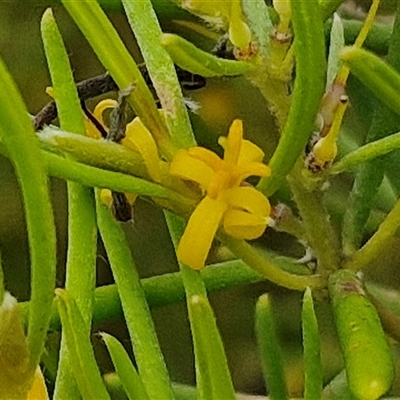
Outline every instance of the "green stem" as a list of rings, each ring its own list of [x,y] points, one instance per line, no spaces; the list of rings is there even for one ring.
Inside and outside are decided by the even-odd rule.
[[[151,316],[142,286],[123,231],[121,225],[114,219],[109,210],[97,197],[97,210],[98,226],[107,254],[116,284],[129,333],[132,343],[139,372],[146,391],[151,399],[173,399],[168,373],[163,358],[158,342]]]
[[[55,230],[53,215],[48,187],[47,177],[42,155],[23,101],[11,77],[2,62],[0,60],[0,79],[2,86],[0,93],[0,136],[14,165],[21,189],[24,203],[30,248],[31,272],[31,298],[28,331],[28,346],[30,357],[28,372],[33,375],[39,362],[43,348],[50,317],[55,281],[56,249]]]
[[[272,259],[266,257],[245,241],[236,239],[224,234],[219,234],[220,238],[223,242],[232,252],[237,257],[241,259],[249,266],[267,279],[276,284],[294,290],[305,290],[307,286],[317,289],[324,287],[326,283],[324,278],[319,275],[305,276],[295,275],[282,270],[274,263]]]
[[[319,272],[325,274],[338,268],[340,263],[339,256],[339,241],[329,219],[329,215],[324,207],[323,198],[323,193],[319,187],[314,190],[307,190],[307,181],[297,169],[291,173],[289,181],[296,203],[300,213],[309,244],[317,256]]]
[[[292,103],[284,129],[278,145],[269,163],[272,172],[271,177],[262,179],[258,186],[263,193],[268,196],[274,193],[282,184],[285,178],[294,165],[297,159],[302,153],[311,133],[314,129],[315,120],[325,88],[325,72],[326,68],[324,34],[318,1],[298,1],[292,0],[292,21],[295,38],[296,76],[292,97]]]
[[[93,296],[95,284],[95,276],[97,241],[97,232],[95,220],[95,207],[92,189],[73,182],[68,182],[68,243],[66,273],[66,288],[75,300],[82,316],[83,323],[88,339],[90,336]],[[47,9],[42,17],[41,30],[46,56],[49,67],[61,128],[82,135],[86,133],[79,99],[76,89],[73,76],[64,44],[51,10]],[[73,360],[70,349],[67,347],[64,334],[61,341],[60,358],[54,395],[55,399],[70,398],[78,395],[78,389],[75,384],[70,364]]]
[[[345,268],[351,269],[355,271],[365,267],[383,252],[391,239],[399,228],[400,224],[400,199],[380,225],[377,231],[360,250],[356,251],[351,259],[345,264]]]
[[[164,112],[165,120],[172,139],[177,147],[187,147],[194,146],[196,143],[191,127],[186,106],[185,106],[181,89],[172,60],[165,49],[161,44],[161,38],[162,32],[150,0],[132,1],[126,0],[122,0],[125,11],[132,30],[138,43],[148,71]]]

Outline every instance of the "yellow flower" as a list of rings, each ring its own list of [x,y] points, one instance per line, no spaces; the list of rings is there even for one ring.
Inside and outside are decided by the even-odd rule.
[[[246,49],[249,45],[251,41],[251,32],[243,14],[241,2],[240,0],[208,1],[210,0],[182,0],[181,3],[182,7],[199,15],[212,25],[214,25],[218,28],[222,26],[227,27],[229,39],[235,47],[242,49]]]
[[[255,239],[262,235],[268,223],[270,211],[270,204],[267,198],[254,188],[243,181],[250,176],[258,176],[262,177],[270,175],[270,168],[261,162],[264,155],[261,149],[249,141],[243,139],[242,121],[236,119],[231,126],[228,136],[220,139],[219,143],[224,148],[224,155],[223,160],[208,149],[197,147],[178,151],[171,164],[170,173],[183,179],[197,182],[205,196],[196,207],[189,220],[184,233],[178,246],[177,252],[178,260],[194,269],[200,269],[204,266],[206,258],[218,228],[222,226],[227,234],[240,239]]]

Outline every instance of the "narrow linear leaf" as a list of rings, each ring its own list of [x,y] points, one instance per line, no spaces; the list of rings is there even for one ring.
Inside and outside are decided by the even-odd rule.
[[[398,200],[392,209],[379,226],[378,230],[374,234],[361,248],[354,253],[352,257],[345,265],[345,267],[354,271],[357,271],[365,267],[385,251],[386,247],[400,227],[400,200]]]
[[[94,287],[95,283],[95,274],[97,243],[97,230],[95,222],[95,212],[93,190],[73,182],[68,182],[68,243],[65,287],[75,299],[85,323],[88,338],[90,334]],[[49,67],[61,128],[81,135],[85,135],[85,130],[81,108],[66,50],[51,9],[47,9],[42,17],[41,26],[42,37],[46,56]],[[54,398],[77,397],[77,390],[70,367],[71,354],[63,336],[61,344],[60,357],[55,387]]]
[[[320,399],[323,385],[323,373],[320,354],[321,349],[318,329],[318,325],[315,313],[311,289],[307,288],[303,296],[302,319],[303,345],[305,370],[305,382],[304,399],[309,400]]]
[[[398,132],[382,139],[366,144],[347,154],[333,165],[328,171],[328,175],[335,175],[359,166],[363,163],[391,152],[400,148],[400,132]]]
[[[40,359],[49,322],[55,282],[56,248],[54,219],[49,194],[45,164],[25,106],[16,86],[1,60],[0,61],[0,137],[16,170],[23,197],[29,241],[31,266],[31,297],[28,333],[28,345],[30,357],[30,371],[33,376]]]
[[[242,61],[237,61],[222,59],[199,49],[193,44],[179,36],[174,34],[163,34],[161,38],[161,43],[166,49],[175,63],[183,69],[195,74],[201,75],[205,77],[232,76],[241,75],[254,69],[253,65]]]
[[[210,400],[227,399],[235,399],[235,394],[227,363],[226,357],[223,345],[216,323],[214,315],[208,300],[205,296],[194,295],[188,298],[188,307],[195,352],[198,381],[199,399]]]
[[[247,19],[247,21],[250,27],[259,47],[259,52],[263,57],[267,57],[269,52],[271,38],[270,33],[273,29],[273,24],[270,18],[269,11],[267,4],[262,0],[243,0],[242,5],[243,11]]]
[[[210,265],[203,269],[200,274],[204,281],[208,293],[217,292],[245,284],[259,282],[266,279],[249,267],[242,260],[232,260],[226,262]],[[154,308],[185,301],[185,292],[183,287],[181,273],[170,273],[143,279],[141,280],[148,304],[152,308]],[[115,284],[111,284],[96,288],[95,293],[95,301],[93,319],[94,323],[102,322],[114,317],[122,316],[121,304]],[[56,310],[53,310],[51,322],[50,326],[50,330],[60,330],[59,318]],[[290,263],[277,257],[275,262],[283,268],[298,268],[298,265]],[[24,320],[27,320],[29,304],[30,303],[26,302],[21,304],[23,310]]]
[[[213,311],[207,297],[207,293],[205,285],[200,273],[180,263],[181,274],[186,296],[189,317],[194,345],[196,375],[198,394],[199,399],[204,400],[235,399],[235,393],[222,340],[218,329]],[[168,212],[165,213],[172,240],[176,248],[184,229],[184,220]]]
[[[288,399],[286,388],[284,370],[281,352],[276,333],[275,322],[272,313],[271,304],[269,296],[265,294],[258,299],[256,307],[256,328],[257,340],[261,357],[263,371],[268,393],[271,400],[281,400]]]
[[[118,291],[126,323],[135,353],[135,357],[141,378],[146,391],[151,399],[173,399],[172,389],[164,360],[160,348],[147,302],[124,232],[120,224],[115,220],[107,206],[102,204],[97,193],[97,222]]]
[[[393,68],[378,57],[371,53],[363,49],[359,49],[354,47],[345,47],[341,52],[340,56],[343,62],[349,67],[351,72],[363,83],[389,108],[400,115],[400,76]]]
[[[323,400],[356,400],[350,391],[348,384],[345,370],[344,370],[338,374],[332,380],[324,389],[321,398]]]
[[[339,70],[340,66],[340,59],[339,54],[341,49],[345,46],[344,31],[342,21],[340,17],[335,13],[333,16],[333,21],[331,30],[330,35],[330,42],[328,59],[327,74],[327,79],[326,88],[328,89],[333,82]]]
[[[86,327],[78,307],[75,301],[66,290],[56,289],[56,301],[67,345],[72,355],[73,362],[70,364],[80,392],[83,399],[110,399],[105,387],[96,362],[92,345],[88,337]]]
[[[315,120],[325,88],[326,61],[325,56],[325,43],[322,19],[319,8],[319,2],[315,0],[309,1],[302,1],[292,0],[291,4],[293,29],[295,38],[296,74],[290,111],[278,145],[269,163],[272,172],[270,177],[261,179],[258,187],[265,195],[270,196],[279,188],[297,160],[304,150],[306,144],[314,128]]]
[[[344,253],[348,256],[360,247],[363,238],[364,228],[370,214],[371,210],[376,202],[378,190],[382,183],[386,168],[393,169],[387,157],[382,157],[373,160],[361,166],[357,172],[354,182],[350,197],[349,206],[346,211],[343,222],[343,228],[342,232]],[[376,107],[370,128],[367,134],[366,141],[368,142],[383,138],[399,131],[400,127],[400,118],[392,109],[381,103]],[[398,13],[393,30],[393,34],[390,40],[387,61],[394,70],[400,71],[400,42],[398,38],[400,31],[400,14]],[[378,73],[380,71],[374,71],[374,75]]]
[[[149,74],[163,110],[165,121],[172,139],[177,147],[190,147],[196,144],[187,109],[183,97],[181,87],[178,80],[174,64],[167,52],[160,43],[160,39],[162,31],[156,15],[150,0],[133,1],[129,0],[122,1],[129,22],[139,46]]]
[[[120,342],[112,336],[106,333],[101,333],[101,336],[106,345],[109,352],[117,374],[124,389],[130,400],[140,399],[141,400],[150,400],[143,386],[143,384],[138,373],[135,368],[126,351]]]
[[[115,29],[99,5],[96,1],[84,0],[76,1],[62,0],[63,4],[90,44],[104,66],[113,78],[120,89],[124,89],[134,84],[134,89],[129,96],[128,100],[137,114],[166,154],[172,154],[174,150],[168,147],[168,133],[158,111],[152,95],[143,78],[138,68]]]
[[[194,201],[172,190],[158,184],[153,183],[140,178],[116,172],[109,171],[79,163],[75,161],[66,159],[51,153],[46,153],[44,158],[47,164],[48,171],[51,176],[80,183],[84,185],[100,188],[106,188],[120,192],[135,193],[141,196],[149,196],[155,198],[165,199],[170,201],[174,204],[180,205],[184,209],[190,210],[195,205]]]

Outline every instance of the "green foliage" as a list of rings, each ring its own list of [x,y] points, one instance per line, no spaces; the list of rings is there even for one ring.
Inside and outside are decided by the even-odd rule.
[[[235,399],[237,395],[218,321],[208,294],[261,281],[293,291],[304,292],[301,317],[304,386],[295,395],[310,399],[377,399],[387,394],[397,396],[394,363],[398,357],[389,344],[382,327],[397,341],[400,336],[399,305],[390,301],[390,292],[367,283],[377,300],[367,293],[360,270],[377,273],[385,267],[383,257],[396,237],[400,224],[400,201],[387,201],[380,211],[376,192],[397,190],[393,164],[398,166],[400,98],[398,15],[393,28],[372,25],[379,0],[375,0],[363,27],[356,21],[345,21],[335,14],[332,24],[325,22],[342,1],[317,1],[277,0],[269,7],[264,1],[188,2],[133,1],[109,2],[61,1],[120,90],[119,104],[100,102],[96,107],[114,108],[110,115],[104,111],[104,131],[122,130],[126,136],[117,142],[86,137],[87,128],[68,55],[51,9],[45,11],[40,28],[60,125],[59,129],[48,120],[43,130],[34,132],[23,101],[10,74],[0,61],[0,153],[11,160],[21,189],[30,247],[31,287],[30,301],[21,305],[27,328],[27,336],[22,332],[20,317],[8,318],[10,305],[7,276],[0,267],[0,382],[18,397],[37,396],[36,373],[50,330],[62,331],[62,341],[55,351],[49,344],[44,362],[58,353],[58,365],[49,387],[54,385],[54,398],[112,399]],[[201,199],[207,195],[211,204],[225,205],[237,231],[243,230],[243,236],[229,236],[220,222],[214,234],[219,241],[211,250],[207,268],[197,272],[178,260],[179,271],[141,279],[135,257],[140,250],[131,246],[127,229],[111,212],[117,208],[115,191],[124,196],[133,194],[163,209],[163,228],[168,230],[173,247],[177,248]],[[206,77],[228,77],[227,86],[238,76],[251,82],[260,92],[279,129],[279,142],[269,157],[251,141],[242,139],[239,129],[220,141],[225,159],[195,146],[203,128],[192,122],[180,84],[181,70]],[[150,309],[185,301],[193,346],[195,387],[172,383]],[[271,309],[273,294],[262,294],[255,305],[255,326],[261,363],[270,400],[291,398],[287,352],[280,335],[280,316]],[[64,289],[57,289],[54,297],[56,253],[55,228],[48,188],[48,176],[67,181],[68,199],[68,242]],[[364,120],[368,133],[359,146],[336,160],[338,133],[346,142],[348,130],[346,90],[357,102],[354,113],[376,99],[379,103],[370,122]],[[126,350],[120,340],[107,333],[101,333],[116,372],[102,376],[104,366],[92,342],[92,331],[100,323],[113,318],[124,320],[131,341]],[[327,373],[324,358],[324,324],[318,308],[330,306],[344,363]],[[147,67],[144,76],[102,7],[124,11]],[[179,19],[189,33],[215,40],[216,35],[209,27],[226,36],[214,54],[200,49],[205,43],[187,40],[174,33],[164,33],[158,18]],[[255,184],[244,180],[251,176],[264,176],[255,187],[272,201],[273,211],[266,221],[258,203],[229,198],[229,190]],[[251,228],[267,226],[290,237],[279,252],[270,250],[263,239],[248,242],[242,239]],[[98,230],[115,284],[95,288]],[[344,172],[355,174],[349,204],[336,211],[333,206],[336,179]],[[127,99],[136,117],[128,123],[117,111],[123,102],[121,93],[130,88]],[[369,90],[367,96],[353,95],[346,81],[350,72]],[[187,160],[187,176],[170,173],[170,164],[180,158]],[[289,244],[299,241],[306,255],[299,261]],[[198,171],[213,177],[204,194],[193,183],[209,179]],[[367,48],[379,54],[389,49],[387,60],[360,46],[368,32]],[[111,205],[105,203],[104,189],[115,192]],[[316,148],[331,156],[321,162]],[[270,141],[274,134],[266,128],[262,133]],[[16,358],[12,378],[7,372]],[[189,13],[205,19],[204,26]],[[348,40],[352,34],[356,44],[350,47]],[[395,187],[383,180],[386,173]],[[380,221],[369,218],[380,212]],[[228,307],[229,319],[236,311]],[[246,124],[245,137],[252,135]],[[241,165],[250,165],[244,174]],[[393,162],[386,162],[389,152]]]

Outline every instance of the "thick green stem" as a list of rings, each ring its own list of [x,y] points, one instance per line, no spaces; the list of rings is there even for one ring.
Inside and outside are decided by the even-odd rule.
[[[323,275],[340,267],[339,250],[339,240],[336,233],[333,228],[329,219],[329,215],[324,207],[323,198],[323,193],[319,187],[314,190],[307,190],[307,183],[305,178],[295,169],[290,176],[289,182],[298,208],[301,216],[308,241],[318,260],[318,266],[319,272]]]

